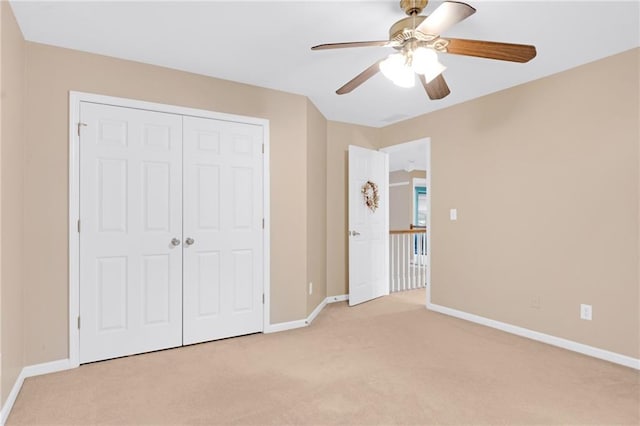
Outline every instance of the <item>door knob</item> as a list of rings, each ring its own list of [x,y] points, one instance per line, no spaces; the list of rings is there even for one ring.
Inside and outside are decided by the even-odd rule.
[[[188,246],[193,245],[195,241],[193,238],[188,238],[185,240],[185,244]]]
[[[350,231],[350,235],[352,236],[356,236],[361,235],[359,232],[355,231]]]
[[[180,245],[180,240],[176,238],[174,238],[171,240],[171,244],[174,246],[176,246]]]

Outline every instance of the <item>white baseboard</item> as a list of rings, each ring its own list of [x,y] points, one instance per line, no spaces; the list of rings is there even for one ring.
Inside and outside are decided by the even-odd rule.
[[[325,297],[318,305],[311,314],[307,317],[306,322],[307,325],[310,325],[312,322],[318,315],[327,304],[327,300]]]
[[[326,298],[328,304],[329,303],[334,303],[348,301],[349,299],[349,295],[347,294],[342,295],[330,296]]]
[[[330,296],[324,299],[306,319],[292,321],[279,323],[271,324],[266,327],[264,332],[265,334],[290,330],[305,327],[311,324],[313,320],[317,317],[327,304],[332,303],[340,302],[348,300],[348,295],[340,295],[336,296]]]
[[[0,426],[4,426],[7,420],[19,393],[26,378],[67,370],[73,367],[69,359],[65,359],[56,361],[33,365],[24,367],[21,371],[16,380],[0,413]]]
[[[18,376],[2,408],[0,416],[0,425],[4,426],[7,420],[23,384],[25,378],[24,375],[24,368]]]
[[[640,371],[640,360],[632,357],[609,351],[551,335],[535,331],[468,313],[454,309],[431,303],[427,305],[427,309],[444,314],[465,320],[538,341],[582,354],[614,363],[635,369]]]
[[[305,327],[307,326],[306,320],[298,320],[286,322],[277,323],[268,325],[263,332],[266,334],[284,331],[294,329]]]
[[[76,367],[71,364],[69,359],[61,359],[63,360],[54,361],[25,367],[23,370],[24,376],[25,378],[67,370]]]

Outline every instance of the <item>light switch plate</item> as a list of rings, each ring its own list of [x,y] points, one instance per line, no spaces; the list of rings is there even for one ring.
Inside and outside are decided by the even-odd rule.
[[[456,221],[457,219],[457,209],[453,208],[455,209],[450,209],[450,220],[452,221]]]
[[[584,320],[592,320],[592,305],[582,304],[580,306],[580,318]]]

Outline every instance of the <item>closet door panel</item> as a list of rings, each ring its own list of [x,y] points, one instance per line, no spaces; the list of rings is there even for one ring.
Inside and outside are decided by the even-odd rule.
[[[178,346],[182,343],[182,247],[171,244],[172,239],[182,240],[182,116],[83,102],[80,107],[81,121],[85,123],[80,136],[80,314],[80,363],[94,361]]]
[[[263,238],[262,127],[253,125],[189,117],[184,117],[184,124],[184,281],[184,323],[183,342],[188,344],[263,331],[263,306],[262,302],[263,280],[262,250]]]

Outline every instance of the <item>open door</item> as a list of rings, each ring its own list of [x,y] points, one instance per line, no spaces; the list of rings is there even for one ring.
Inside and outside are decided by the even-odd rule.
[[[349,229],[349,305],[351,306],[389,294],[389,257],[388,253],[389,223],[388,188],[388,154],[381,152],[349,145]]]

